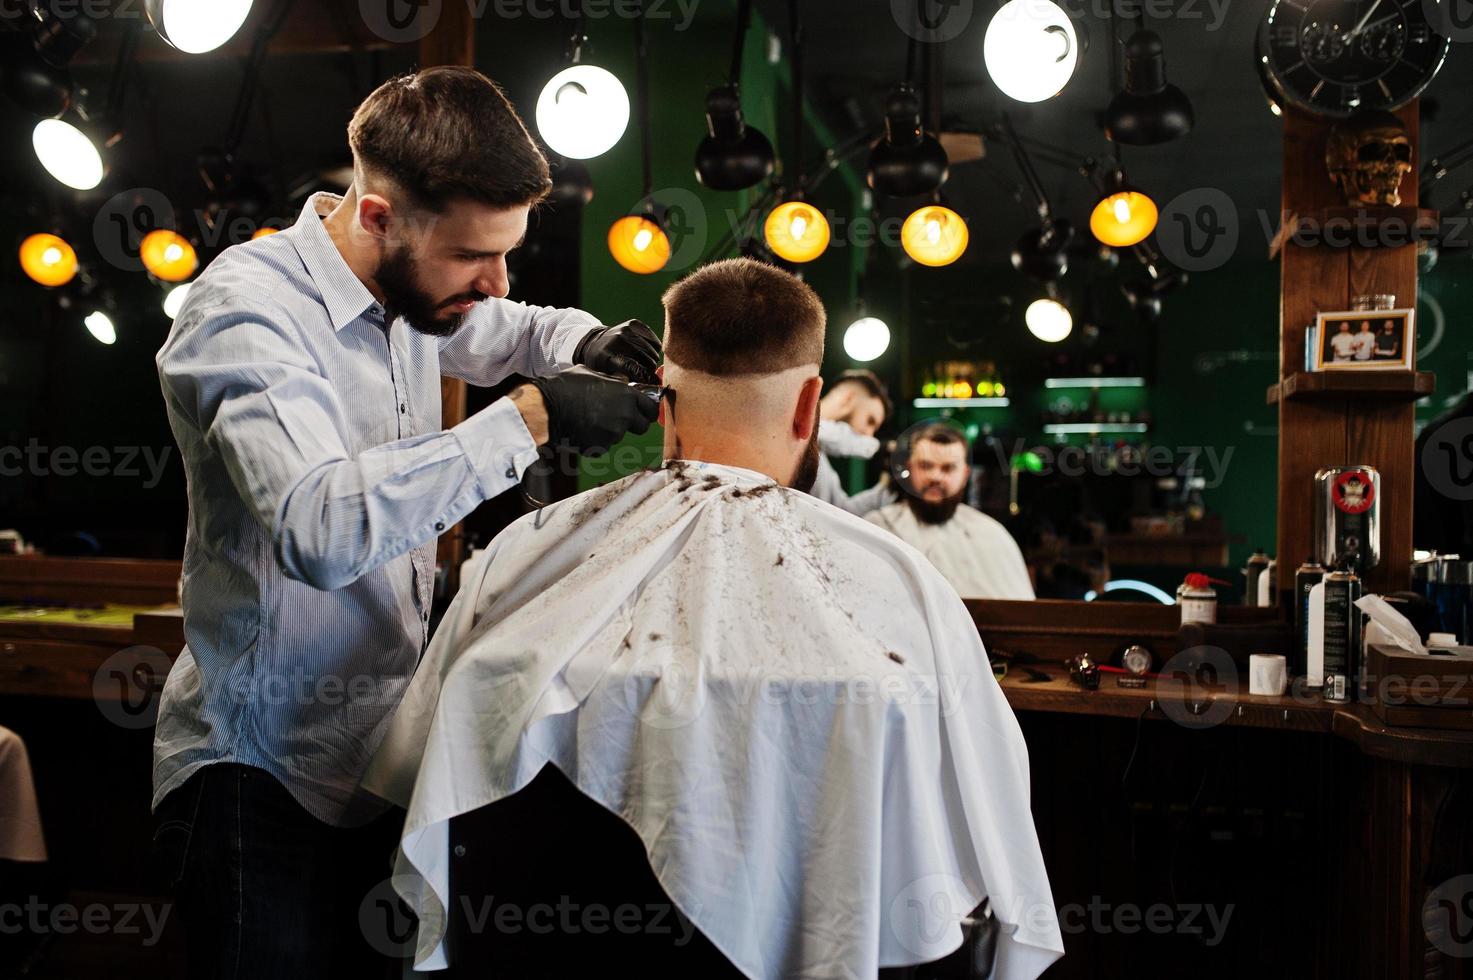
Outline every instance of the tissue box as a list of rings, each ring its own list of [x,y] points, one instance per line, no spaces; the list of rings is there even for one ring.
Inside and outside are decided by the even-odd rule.
[[[1396,647],[1373,644],[1367,648],[1362,678],[1363,698],[1385,725],[1392,726],[1473,730],[1473,656],[1416,655]]]

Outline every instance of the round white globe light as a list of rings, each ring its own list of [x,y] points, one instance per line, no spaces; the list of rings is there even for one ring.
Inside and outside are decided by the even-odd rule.
[[[34,128],[32,141],[35,152],[43,167],[56,179],[67,186],[79,190],[91,190],[100,184],[104,175],[103,161],[97,147],[79,128],[59,119],[42,119]]]
[[[186,53],[203,53],[219,47],[237,33],[251,10],[253,0],[148,0],[147,11],[155,28],[163,39],[175,48]]]
[[[1025,312],[1025,322],[1031,333],[1042,341],[1053,343],[1061,341],[1068,337],[1072,330],[1072,315],[1062,303],[1050,298],[1041,298],[1030,304]]]
[[[100,311],[93,311],[84,320],[84,324],[93,337],[105,345],[113,345],[118,337],[113,323],[106,314]]]
[[[163,311],[170,320],[177,318],[191,287],[191,283],[183,283],[172,288],[165,294],[162,304]]]
[[[879,318],[866,316],[856,320],[845,330],[844,347],[847,355],[856,362],[868,362],[880,357],[888,348],[890,340],[890,332],[888,326]]]
[[[1078,39],[1074,26],[1065,11],[1051,0],[1008,0],[994,15],[985,33],[983,48],[984,61],[990,77],[1003,93],[1018,101],[1031,103],[1046,100],[1058,94],[1071,78],[1078,64]]]
[[[631,108],[624,87],[612,73],[593,65],[580,64],[564,69],[547,82],[539,97],[536,108],[537,125],[541,136],[551,149],[565,157],[576,159],[588,159],[606,152],[616,144],[626,129]]]

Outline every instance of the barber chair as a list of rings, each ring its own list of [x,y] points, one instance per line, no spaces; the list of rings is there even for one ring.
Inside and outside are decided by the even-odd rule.
[[[651,868],[641,839],[622,820],[580,792],[556,767],[548,764],[526,788],[506,799],[455,818],[450,822],[451,906],[447,911],[448,976],[457,980],[581,980],[603,976],[632,976],[647,980],[742,980],[743,975],[676,910]],[[976,916],[966,921],[963,946],[945,958],[923,965],[879,970],[879,980],[983,980],[990,976],[996,937],[996,920]]]

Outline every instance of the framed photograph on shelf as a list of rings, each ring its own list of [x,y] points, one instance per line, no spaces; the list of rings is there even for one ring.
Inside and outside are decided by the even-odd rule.
[[[1414,309],[1392,309],[1388,310],[1338,312],[1322,312],[1317,315],[1314,370],[1412,370],[1415,347]]]

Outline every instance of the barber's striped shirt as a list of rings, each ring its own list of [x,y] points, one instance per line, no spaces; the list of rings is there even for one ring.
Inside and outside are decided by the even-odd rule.
[[[322,193],[310,199],[291,230],[228,249],[197,279],[157,359],[167,413],[187,470],[189,509],[182,592],[187,646],[167,678],[155,735],[154,805],[201,766],[228,760],[272,772],[307,810],[330,824],[351,825],[370,818],[382,804],[364,800],[356,786],[426,642],[437,536],[484,500],[514,486],[537,452],[516,407],[503,399],[450,430],[441,430],[440,375],[489,386],[513,372],[544,376],[569,365],[576,344],[596,322],[589,314],[488,299],[449,339],[422,335],[401,321],[386,325],[384,310],[348,266],[319,220],[338,200]]]

